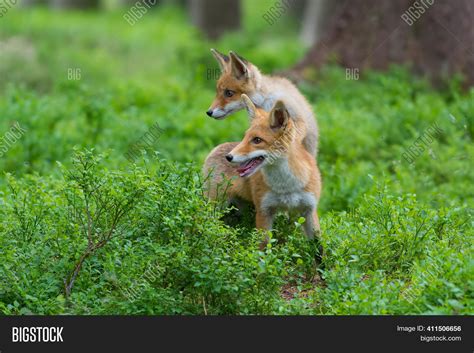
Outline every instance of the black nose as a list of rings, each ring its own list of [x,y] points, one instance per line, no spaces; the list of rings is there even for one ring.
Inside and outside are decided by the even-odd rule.
[[[224,157],[228,160],[227,161],[231,162],[233,160],[233,156],[229,154]]]
[[[212,117],[213,111],[211,110],[209,110],[205,113],[209,116]]]

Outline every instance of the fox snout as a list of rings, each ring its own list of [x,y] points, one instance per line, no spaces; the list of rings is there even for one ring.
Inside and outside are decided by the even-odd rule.
[[[206,112],[207,115],[215,119],[221,119],[227,116],[227,112],[223,109],[218,107],[214,108],[210,107]]]
[[[244,106],[239,98],[238,100],[234,100],[226,102],[224,102],[217,100],[210,106],[206,112],[207,115],[215,119],[220,120],[225,118],[231,114],[244,108]]]
[[[222,107],[217,106],[215,107],[211,106],[206,112],[206,113],[208,116],[213,118],[219,120],[223,119],[229,115],[230,111],[229,112],[226,106]]]
[[[227,115],[225,111],[225,106],[219,100],[215,99],[212,103],[211,105],[206,112],[206,114],[210,117],[218,120],[223,118]]]
[[[233,155],[231,154],[227,154],[225,157],[228,162],[232,162],[233,158]]]

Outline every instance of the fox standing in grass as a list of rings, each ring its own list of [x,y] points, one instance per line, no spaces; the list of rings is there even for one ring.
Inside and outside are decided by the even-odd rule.
[[[217,83],[217,96],[206,113],[211,117],[220,120],[235,112],[244,108],[244,104],[241,99],[242,94],[247,95],[255,106],[269,112],[279,99],[283,102],[290,116],[305,134],[302,139],[303,146],[314,158],[317,154],[318,140],[318,130],[314,114],[311,107],[305,98],[291,82],[284,78],[263,75],[256,66],[231,51],[228,56],[221,53],[214,49],[210,49],[219,64],[222,74]]]
[[[308,238],[312,239],[319,234],[320,229],[317,211],[317,204],[319,200],[321,191],[321,177],[314,158],[303,146],[303,140],[306,133],[304,127],[298,127],[296,123],[297,119],[291,116],[284,102],[280,100],[276,102],[270,113],[256,107],[247,95],[241,94],[242,104],[246,108],[251,120],[251,125],[241,142],[225,143],[218,146],[210,153],[206,159],[203,170],[205,176],[209,175],[207,193],[211,199],[216,199],[220,185],[230,179],[230,184],[226,191],[226,197],[228,201],[243,199],[253,203],[256,210],[256,228],[271,230],[276,213],[281,210],[290,211],[297,211],[306,218],[304,225],[304,230]]]

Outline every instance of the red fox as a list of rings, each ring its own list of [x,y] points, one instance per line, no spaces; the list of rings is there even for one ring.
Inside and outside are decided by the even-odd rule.
[[[219,187],[226,181],[230,183],[226,191],[226,199],[230,202],[236,199],[242,199],[253,203],[256,210],[256,228],[271,230],[277,210],[296,211],[306,218],[303,227],[307,237],[311,239],[320,232],[320,227],[317,212],[317,204],[319,200],[321,191],[321,178],[319,170],[313,157],[302,145],[303,131],[299,131],[284,102],[279,100],[269,113],[262,109],[256,108],[248,96],[242,93],[241,98],[251,119],[251,125],[241,142],[225,143],[218,146],[207,156],[202,172],[208,181],[206,192],[211,199],[216,199]]]
[[[306,132],[302,142],[305,148],[314,158],[317,154],[318,138],[318,128],[312,108],[305,98],[293,84],[285,78],[262,75],[258,68],[232,51],[227,56],[214,49],[210,50],[219,64],[222,73],[217,83],[216,96],[206,114],[220,121],[235,112],[244,108],[241,98],[241,94],[246,94],[256,106],[268,112],[279,99],[283,102],[291,118],[303,122]]]

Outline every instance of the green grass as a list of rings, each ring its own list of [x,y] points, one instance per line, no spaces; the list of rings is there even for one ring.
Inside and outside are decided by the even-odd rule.
[[[260,17],[271,2],[245,2],[245,28],[209,43],[189,24],[183,12],[170,6],[149,12],[132,28],[121,18],[122,12],[54,14],[43,10],[11,10],[2,20],[0,62],[0,137],[17,121],[27,132],[0,157],[0,248],[0,312],[4,314],[326,314],[473,314],[473,176],[474,90],[462,92],[457,78],[444,91],[433,90],[428,83],[395,66],[385,73],[363,72],[359,81],[346,81],[344,69],[329,66],[313,74],[316,81],[300,86],[316,111],[321,132],[319,163],[323,178],[323,192],[319,210],[323,231],[322,240],[326,253],[321,270],[314,271],[312,246],[306,242],[299,223],[280,215],[270,246],[263,253],[257,249],[262,235],[253,229],[252,212],[230,226],[222,223],[222,210],[203,198],[199,170],[206,155],[217,144],[241,139],[248,125],[244,111],[221,122],[210,119],[204,114],[214,96],[214,80],[207,80],[207,70],[218,68],[208,49],[235,50],[268,72],[284,69],[298,61],[305,51],[297,39],[297,24],[288,17],[271,28]],[[126,150],[156,123],[165,131],[134,166],[126,159]],[[435,122],[443,131],[410,166],[401,156]],[[92,218],[89,242],[97,244],[111,234],[111,240],[87,257],[67,299],[63,285],[88,246],[88,211]],[[68,80],[68,69],[80,68],[81,80]],[[282,288],[290,287],[294,297],[282,296]],[[125,211],[117,220],[115,210]],[[321,280],[311,280],[317,272]]]

